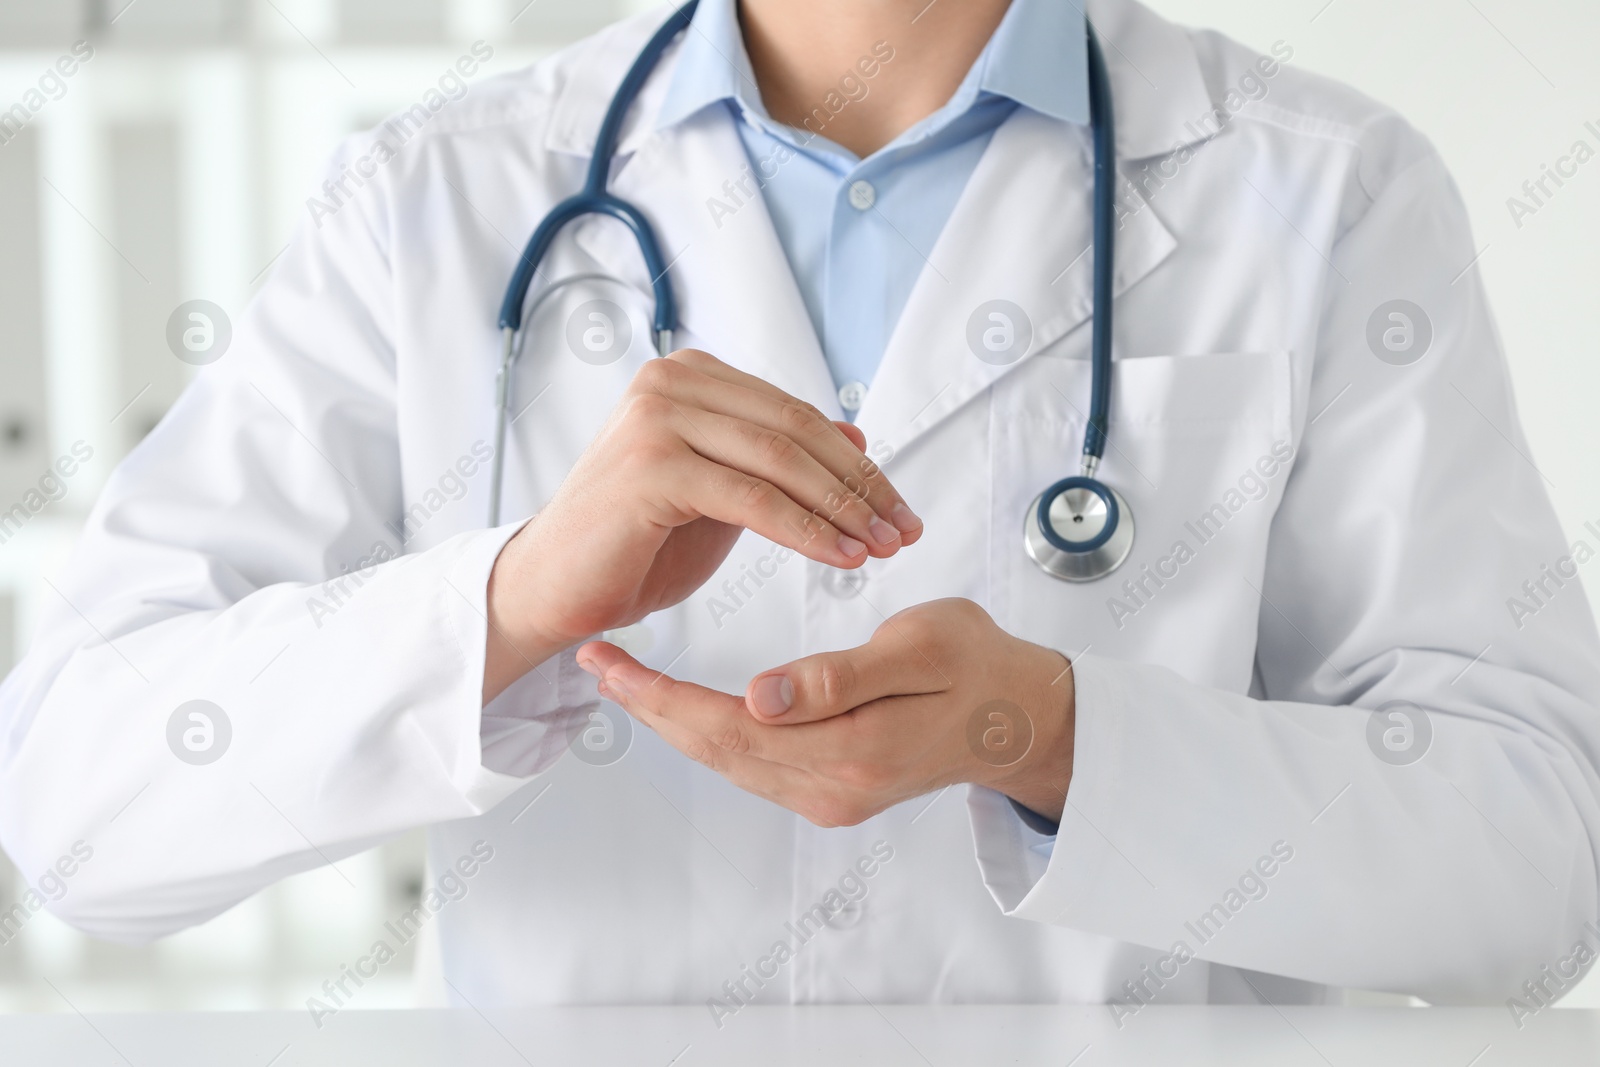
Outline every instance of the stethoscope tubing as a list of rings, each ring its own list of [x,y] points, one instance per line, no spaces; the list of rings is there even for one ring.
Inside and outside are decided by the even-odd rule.
[[[1090,408],[1084,439],[1084,476],[1092,476],[1105,451],[1113,370],[1112,363],[1116,209],[1116,151],[1114,107],[1108,71],[1098,38],[1091,28],[1087,36],[1091,121],[1094,144],[1093,299]]]
[[[510,280],[499,312],[499,327],[519,330],[524,320],[524,301],[534,276],[560,230],[577,218],[591,214],[605,214],[620,220],[632,231],[648,269],[655,303],[654,326],[658,338],[677,329],[677,307],[667,263],[649,221],[632,204],[607,192],[608,178],[622,126],[642,86],[676,36],[688,26],[699,0],[689,0],[664,22],[641,51],[625,75],[608,108],[597,136],[583,190],[555,206],[541,221],[527,243]]]
[[[648,271],[654,300],[653,326],[658,357],[669,353],[677,327],[677,306],[666,260],[650,223],[636,206],[608,192],[607,183],[623,125],[642,87],[678,34],[689,26],[699,0],[689,0],[663,22],[632,63],[615,92],[601,124],[582,189],[556,205],[542,218],[523,250],[504,295],[498,319],[502,342],[495,392],[496,419],[489,506],[490,527],[499,525],[512,378],[524,322],[558,289],[579,281],[620,281],[608,275],[581,273],[547,285],[529,305],[527,293],[555,239],[568,223],[588,215],[606,215],[619,221],[631,230]],[[1113,369],[1112,363],[1116,212],[1116,153],[1115,118],[1109,73],[1097,35],[1091,25],[1086,30],[1091,129],[1094,153],[1093,284],[1090,408],[1086,422],[1080,477],[1058,483],[1038,500],[1028,519],[1038,523],[1046,542],[1061,553],[1080,554],[1099,549],[1123,520],[1131,523],[1111,491],[1093,478],[1106,448]],[[1096,541],[1077,543],[1061,538],[1051,525],[1049,511],[1052,501],[1069,482],[1095,492],[1106,502],[1110,524]]]
[[[521,356],[523,335],[520,329],[502,323],[500,330],[502,341],[500,362],[495,385],[495,406],[496,410],[495,439],[491,469],[489,528],[498,527],[502,496],[505,444],[510,420],[509,411],[512,377],[517,363]],[[583,272],[566,276],[542,289],[527,307],[525,317],[530,320],[543,304],[563,287],[587,282],[606,283],[620,286],[631,292],[635,291],[625,282],[608,274],[597,272]],[[672,331],[657,334],[657,355],[666,355],[671,349]]]

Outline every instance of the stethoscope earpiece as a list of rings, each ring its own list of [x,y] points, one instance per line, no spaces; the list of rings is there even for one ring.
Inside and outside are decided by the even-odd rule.
[[[1024,528],[1026,552],[1045,572],[1058,579],[1075,582],[1092,582],[1115,571],[1129,556],[1134,542],[1134,523],[1130,507],[1116,491],[1091,476],[1079,476],[1060,480],[1034,500],[1026,512]]]

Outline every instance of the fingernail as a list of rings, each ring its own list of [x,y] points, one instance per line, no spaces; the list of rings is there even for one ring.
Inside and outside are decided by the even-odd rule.
[[[891,518],[898,529],[904,533],[912,532],[923,527],[923,522],[905,503],[897,503],[891,510]]]
[[[605,698],[617,702],[613,694],[604,681],[600,681],[597,687],[598,694]]]
[[[878,545],[886,546],[896,541],[900,535],[896,529],[882,519],[874,515],[869,524],[869,532]]]
[[[753,688],[753,703],[757,712],[768,717],[778,717],[787,711],[793,705],[794,693],[793,684],[786,675],[769,675],[757,680]]]
[[[605,683],[611,694],[610,699],[619,704],[625,705],[631,701],[631,694],[623,682],[618,678],[607,678]]]
[[[598,678],[600,675],[592,659],[580,658],[576,662],[584,671]]]
[[[867,552],[865,543],[841,533],[838,539],[838,547],[843,554],[849,557],[859,556]]]

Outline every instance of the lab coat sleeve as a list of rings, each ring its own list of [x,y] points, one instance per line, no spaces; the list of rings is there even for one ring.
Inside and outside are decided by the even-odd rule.
[[[1572,980],[1574,945],[1596,942],[1597,876],[1600,644],[1576,570],[1600,543],[1592,527],[1567,545],[1515,412],[1504,359],[1477,270],[1464,207],[1444,167],[1430,149],[1402,166],[1393,141],[1373,136],[1366,208],[1335,236],[1306,405],[1294,467],[1274,521],[1259,587],[1256,681],[1249,695],[1199,686],[1160,666],[1085,655],[1076,660],[1075,763],[1060,831],[1053,844],[1024,827],[1000,795],[976,788],[969,799],[981,869],[994,898],[1008,915],[1075,928],[1226,965],[1337,986],[1413,994],[1435,1002],[1496,1001],[1515,995],[1546,966]],[[1374,309],[1395,298],[1421,305],[1434,330],[1431,350],[1409,367],[1380,362],[1367,341]],[[1394,701],[1421,708],[1407,719],[1375,718]]]
[[[217,363],[205,367],[167,417],[113,474],[67,567],[48,577],[46,611],[30,652],[0,690],[0,841],[30,880],[64,856],[90,851],[53,910],[90,933],[115,939],[144,940],[207,919],[286,874],[339,860],[401,830],[483,813],[525,781],[483,766],[480,736],[487,575],[516,525],[460,534],[408,553],[401,505],[402,453],[396,422],[392,281],[385,251],[386,197],[375,182],[297,235]],[[550,725],[543,750],[523,729],[521,769],[529,774],[559,755],[562,711],[595,698],[565,655],[514,686],[521,721]],[[178,710],[193,701],[210,702],[209,725]],[[464,464],[487,462],[486,450],[462,443]],[[197,764],[195,748],[221,757]]]

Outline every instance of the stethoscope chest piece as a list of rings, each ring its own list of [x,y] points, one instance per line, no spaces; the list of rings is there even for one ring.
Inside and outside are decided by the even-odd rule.
[[[1134,542],[1134,521],[1126,501],[1114,490],[1093,477],[1081,476],[1061,480],[1040,495],[1026,511],[1024,530],[1026,552],[1048,575],[1065,581],[1092,582],[1115,571],[1129,556]]]

